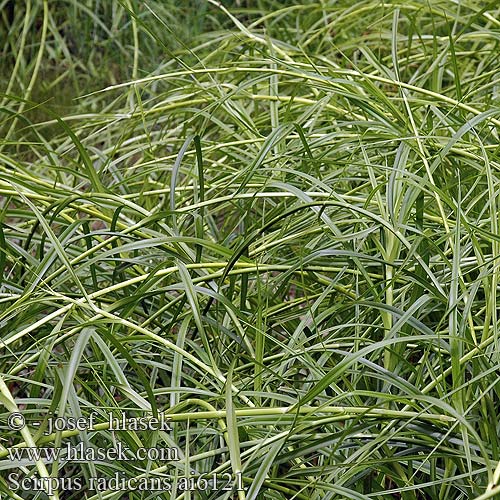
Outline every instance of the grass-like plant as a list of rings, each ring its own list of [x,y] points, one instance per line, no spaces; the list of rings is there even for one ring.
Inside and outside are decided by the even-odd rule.
[[[27,0],[21,8],[4,0],[0,27],[3,59],[0,156],[0,296],[2,439],[0,443],[0,497],[45,498],[42,493],[13,487],[11,475],[78,479],[82,487],[54,490],[50,499],[371,499],[488,499],[500,494],[499,388],[499,233],[500,10],[497,2],[413,0],[409,2],[302,1],[174,2],[129,0],[74,2]],[[132,454],[140,448],[178,448],[177,460],[49,461],[10,460],[9,447],[56,447],[79,443],[106,450],[122,442]],[[91,491],[91,477],[167,478],[172,491]],[[165,411],[173,431],[112,431],[107,423],[108,415],[153,416]],[[92,431],[68,430],[44,435],[48,416],[88,418],[95,411],[98,423]],[[220,486],[181,491],[184,478],[218,478]],[[20,411],[28,422],[22,431],[7,428],[7,415]]]

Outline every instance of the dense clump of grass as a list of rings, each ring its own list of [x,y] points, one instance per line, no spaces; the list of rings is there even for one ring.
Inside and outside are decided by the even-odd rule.
[[[3,415],[20,407],[30,423],[50,414],[73,416],[126,412],[130,416],[166,410],[172,420],[173,432],[110,432],[103,424],[99,431],[45,436],[29,425],[22,435],[4,426],[0,465],[0,491],[14,498],[35,498],[27,492],[9,492],[9,471],[67,477],[112,476],[117,470],[127,478],[164,474],[175,483],[187,475],[240,473],[246,491],[127,493],[126,498],[353,499],[487,499],[499,495],[499,322],[497,305],[499,240],[500,11],[496,2],[413,1],[404,4],[372,2],[237,2],[230,8],[211,0],[175,9],[169,2],[52,3],[33,0],[4,25],[4,52],[13,72],[3,89],[0,153],[0,267],[3,271],[0,293],[1,362]],[[65,464],[10,463],[5,447],[28,445],[30,439],[44,447],[72,440],[108,448],[119,440],[131,448],[179,446],[181,461]],[[87,498],[125,498],[122,492],[87,492]],[[60,493],[60,498],[82,498],[82,491]],[[59,76],[51,83],[44,79],[57,66]]]

